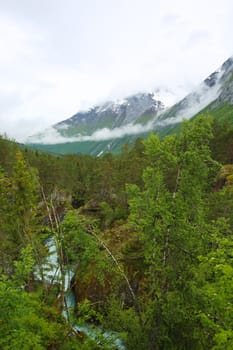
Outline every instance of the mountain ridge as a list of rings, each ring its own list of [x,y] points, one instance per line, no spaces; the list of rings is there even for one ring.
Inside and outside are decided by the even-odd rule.
[[[45,134],[38,137],[38,144],[29,142],[33,147],[44,149],[49,149],[55,152],[59,147],[59,153],[85,153],[93,155],[98,155],[110,152],[116,153],[124,142],[132,142],[138,136],[145,137],[149,131],[153,131],[159,134],[165,134],[175,125],[179,123],[184,119],[188,119],[192,118],[210,105],[210,111],[225,103],[233,106],[233,58],[231,57],[223,63],[221,67],[207,77],[197,88],[175,104],[169,108],[165,108],[163,102],[156,99],[156,93],[139,93],[126,98],[121,101],[115,102],[109,101],[99,106],[95,106],[86,112],[79,112],[66,120],[56,124],[49,130],[54,132],[54,135],[48,134],[48,138],[58,140],[57,144],[53,145],[42,145]]]
[[[112,101],[108,101],[102,104],[94,106],[86,111],[81,111],[72,116],[72,117],[53,125],[49,128],[47,130],[49,136],[55,135],[67,138],[86,136],[89,136],[98,130],[106,128],[113,130],[113,129],[123,127],[127,125],[132,125],[139,124],[143,125],[147,123],[149,119],[162,112],[165,108],[164,104],[161,101],[157,100],[154,93],[139,93],[129,96],[122,100]],[[46,137],[46,130],[43,132],[28,138],[29,141],[43,141]]]

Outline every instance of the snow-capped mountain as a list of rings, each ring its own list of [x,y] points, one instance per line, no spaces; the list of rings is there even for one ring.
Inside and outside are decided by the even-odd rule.
[[[156,93],[138,93],[122,100],[114,101],[109,101],[101,105],[95,106],[87,111],[79,112],[70,118],[56,124],[39,134],[33,136],[28,139],[28,142],[32,142],[53,143],[53,140],[56,136],[58,142],[65,138],[67,142],[86,136],[90,136],[98,130],[105,129],[112,130],[117,128],[121,128],[127,125],[129,127],[136,124],[144,125],[151,119],[163,111],[165,107],[163,103],[156,99]]]
[[[120,150],[122,145],[126,142],[131,142],[138,136],[144,137],[152,130],[157,133],[164,134],[169,133],[172,127],[184,119],[190,119],[206,108],[210,111],[215,109],[224,104],[231,106],[233,111],[233,59],[231,56],[222,66],[203,81],[196,89],[170,108],[165,108],[164,104],[157,97],[161,94],[157,91],[154,93],[140,93],[126,98],[120,101],[111,101],[92,108],[90,110],[78,113],[72,117],[53,126],[46,131],[29,139],[28,143],[36,145],[36,147],[63,154],[68,153],[86,153],[94,155],[98,155],[108,152],[115,152]]]
[[[173,106],[160,115],[157,119],[154,120],[154,124],[153,129],[158,130],[169,125],[175,124],[180,122],[184,119],[190,119],[208,106],[210,110],[215,108],[224,103],[228,103],[233,105],[233,56],[224,62],[222,66],[206,78],[195,90]]]

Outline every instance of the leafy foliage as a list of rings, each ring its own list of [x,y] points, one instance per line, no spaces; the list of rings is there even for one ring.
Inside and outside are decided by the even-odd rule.
[[[204,115],[182,125],[178,134],[160,139],[153,134],[145,141],[137,139],[133,148],[126,145],[119,156],[108,154],[100,158],[72,155],[61,157],[24,148],[20,153],[15,144],[1,137],[0,164],[0,265],[1,269],[0,292],[0,349],[102,349],[121,348],[115,338],[121,338],[127,349],[201,349],[233,349],[232,319],[233,307],[232,296],[233,290],[232,193],[233,189],[232,140],[232,125],[226,123],[224,127],[215,120]],[[59,279],[53,278],[49,283],[44,273],[46,261],[51,255],[45,245],[45,239],[53,235],[59,249],[59,268],[63,277],[63,289],[57,286]],[[74,311],[67,320],[62,315],[65,296],[64,275],[68,269],[74,272],[70,288],[76,301]],[[77,331],[72,322],[81,325],[85,330]],[[43,279],[38,280],[38,269]],[[107,340],[104,329],[110,336]]]

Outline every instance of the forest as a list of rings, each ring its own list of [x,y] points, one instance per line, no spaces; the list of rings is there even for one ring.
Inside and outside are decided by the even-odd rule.
[[[0,137],[0,350],[97,350],[101,349],[154,350],[212,350],[233,349],[233,138],[233,125],[204,115],[182,124],[175,134],[160,138],[152,133],[146,140],[138,138],[132,147],[126,144],[119,155],[106,154],[97,158],[75,154],[63,156],[41,152]]]

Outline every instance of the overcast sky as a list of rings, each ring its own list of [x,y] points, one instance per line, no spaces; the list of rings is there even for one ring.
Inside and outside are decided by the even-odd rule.
[[[70,117],[77,112],[105,100],[119,98],[141,91],[150,91],[160,87],[170,89],[178,95],[190,90],[223,63],[229,56],[233,55],[233,0],[227,0],[65,0],[0,0],[0,134],[6,132],[8,136],[20,140],[52,124]]]

